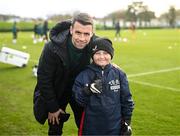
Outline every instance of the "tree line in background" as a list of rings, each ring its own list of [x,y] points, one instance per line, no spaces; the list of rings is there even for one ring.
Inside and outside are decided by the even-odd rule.
[[[152,19],[161,20],[165,20],[163,21],[170,25],[169,26],[173,28],[177,26],[180,20],[180,9],[178,10],[177,10],[172,6],[170,6],[169,11],[160,15],[160,17],[156,17],[155,14],[155,12],[151,11],[148,10],[148,6],[144,5],[143,6],[143,2],[133,2],[132,4],[128,6],[127,10],[122,10],[116,11],[110,14],[103,18],[104,21],[111,19],[114,25],[117,20],[123,20],[123,22],[128,22],[139,23],[139,27],[142,27],[142,24],[143,22],[145,27],[149,27],[151,24]]]
[[[123,23],[123,27],[128,27],[127,23],[134,23],[136,24],[138,28],[145,27],[145,28],[153,26],[152,25],[152,20],[162,20],[167,24],[166,27],[172,27],[170,28],[180,27],[180,9],[176,10],[172,5],[166,13],[164,13],[158,17],[155,16],[155,12],[151,11],[148,10],[148,6],[144,5],[143,2],[134,2],[128,6],[126,10],[121,10],[113,12],[102,18],[95,18],[99,23],[100,24],[96,24],[97,28],[98,29],[102,28],[103,29],[112,29],[117,21],[121,22],[122,25]],[[37,19],[31,18],[22,18],[18,16],[10,15],[2,15],[0,14],[0,31],[10,29],[7,24],[5,27],[1,22],[7,22],[10,20],[19,20],[20,22],[31,22],[29,25],[26,23],[24,23],[24,26],[22,25],[23,23],[21,23],[22,27],[21,25],[22,30],[31,31],[33,28],[33,24],[32,22],[37,22],[37,21],[42,22],[45,20],[42,18],[35,18]],[[55,24],[56,22],[72,18],[72,15],[68,14],[63,15],[59,14],[60,15],[51,15],[47,16],[47,20],[51,21],[50,22],[49,24],[50,24],[49,28]],[[111,25],[108,25],[108,22],[111,22]],[[73,13],[76,14],[74,13],[79,12],[77,11]]]

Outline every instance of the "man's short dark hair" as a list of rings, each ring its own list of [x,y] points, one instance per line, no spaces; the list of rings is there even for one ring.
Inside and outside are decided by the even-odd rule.
[[[93,19],[89,14],[85,13],[79,13],[75,15],[74,16],[72,20],[72,27],[74,25],[76,21],[82,24],[83,25],[92,25],[93,27]]]

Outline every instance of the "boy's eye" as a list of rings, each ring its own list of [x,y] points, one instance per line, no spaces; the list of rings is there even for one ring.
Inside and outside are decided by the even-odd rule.
[[[94,54],[100,55],[102,53],[97,52]]]
[[[105,51],[100,52],[102,51],[99,51],[94,54],[101,55],[107,55],[109,53]]]

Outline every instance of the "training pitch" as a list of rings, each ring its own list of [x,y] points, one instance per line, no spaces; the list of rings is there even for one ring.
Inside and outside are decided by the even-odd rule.
[[[114,40],[115,31],[96,31],[97,35],[110,38],[113,42],[113,45],[115,49],[115,55],[112,61],[121,67],[127,74],[133,96],[135,103],[135,107],[132,120],[133,135],[180,135],[180,67],[180,29],[158,29],[154,30],[138,30],[134,33],[128,30],[121,30],[121,40]],[[47,135],[47,122],[44,127],[36,122],[33,116],[32,105],[32,97],[36,80],[32,73],[32,67],[38,63],[38,59],[45,43],[41,42],[33,43],[32,34],[34,33],[26,32],[18,32],[18,39],[16,44],[12,43],[12,33],[0,33],[0,49],[4,46],[26,52],[30,54],[30,59],[28,65],[22,69],[8,64],[0,63],[0,131],[0,135]],[[71,117],[64,127],[64,135],[77,135],[77,130],[74,123],[72,112],[68,106],[67,112],[71,113]]]

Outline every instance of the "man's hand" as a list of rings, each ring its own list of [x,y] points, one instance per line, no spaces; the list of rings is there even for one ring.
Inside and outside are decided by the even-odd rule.
[[[121,69],[117,64],[113,63],[112,64],[113,66],[118,69]]]
[[[57,112],[51,113],[49,111],[48,116],[49,123],[52,123],[54,126],[55,123],[59,124],[59,117],[58,117],[60,113],[66,113],[61,109],[60,108]]]
[[[60,113],[59,118],[59,119],[61,122],[65,122],[69,119],[70,115],[69,113]]]

